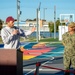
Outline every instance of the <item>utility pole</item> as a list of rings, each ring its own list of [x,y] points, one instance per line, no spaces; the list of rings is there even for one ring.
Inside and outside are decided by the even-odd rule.
[[[39,4],[38,12],[39,24],[39,41],[40,39],[40,11],[41,1]]]
[[[20,11],[20,0],[17,0],[17,25],[19,28],[19,23]]]
[[[56,6],[54,6],[54,39],[56,39]]]
[[[36,17],[37,27],[36,36],[37,40],[35,41],[39,42],[39,38],[38,34],[39,36],[38,24],[38,8],[37,11],[37,19]]]

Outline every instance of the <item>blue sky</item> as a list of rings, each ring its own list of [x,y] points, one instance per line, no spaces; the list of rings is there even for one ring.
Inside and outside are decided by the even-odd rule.
[[[22,12],[21,16],[20,17],[21,20],[32,19],[36,18],[36,10],[38,7],[40,2],[41,2],[41,6],[40,11],[41,19],[43,19],[44,17],[44,8],[46,8],[48,9],[45,9],[45,19],[48,21],[50,21],[54,19],[54,6],[56,6],[56,18],[59,18],[60,16],[60,14],[75,14],[75,0],[20,0],[20,9]],[[14,16],[12,17],[17,18],[17,0],[0,0],[0,19],[4,20],[5,22],[5,19],[9,16]]]

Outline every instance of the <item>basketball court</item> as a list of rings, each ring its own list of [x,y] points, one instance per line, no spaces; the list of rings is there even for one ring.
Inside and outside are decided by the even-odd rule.
[[[46,47],[49,47],[53,48],[53,49],[47,52],[40,55],[34,57],[28,60],[23,60],[23,69],[24,75],[34,75],[34,74],[36,70],[36,64],[39,62],[41,65],[39,69],[39,74],[42,75],[48,75],[57,74],[57,75],[61,73],[63,73],[60,75],[63,75],[64,72],[60,70],[52,69],[46,68],[41,66],[47,65],[46,66],[54,67],[58,68],[63,69],[63,60],[62,62],[63,51],[64,47],[60,44],[55,45],[51,44],[53,45],[49,44],[47,44]]]

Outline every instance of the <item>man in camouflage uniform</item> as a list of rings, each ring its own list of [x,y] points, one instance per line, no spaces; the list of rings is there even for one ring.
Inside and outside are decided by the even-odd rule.
[[[62,36],[62,42],[65,48],[64,50],[64,54],[63,58],[64,62],[63,60],[65,70],[69,70],[71,65],[72,65],[72,66],[75,71],[75,23],[73,22],[71,22],[68,26],[68,32],[64,33]],[[70,75],[70,73],[66,72],[65,75]],[[74,75],[75,75],[75,74],[74,73]]]

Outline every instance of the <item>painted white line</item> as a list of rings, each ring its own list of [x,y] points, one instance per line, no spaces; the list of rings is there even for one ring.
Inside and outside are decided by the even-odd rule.
[[[23,69],[23,71],[31,71],[33,69]],[[41,70],[43,69],[38,69]]]
[[[27,75],[31,73],[37,69],[35,67],[33,70],[31,69],[32,70],[25,74],[26,75]],[[51,61],[48,61],[42,64],[43,65],[44,65],[49,62]],[[24,69],[23,70],[24,72]],[[42,70],[42,69],[41,68],[41,70]]]
[[[27,75],[36,70],[36,68],[32,70],[25,74],[23,75]]]
[[[31,73],[37,69],[35,68],[32,70],[31,68],[29,72],[24,75],[27,75]],[[51,61],[46,61],[46,62],[41,65],[45,65],[47,63]],[[55,58],[53,57],[49,60],[53,60]],[[39,69],[42,71],[43,71],[43,69]],[[23,71],[25,70],[27,69],[23,69]]]
[[[40,68],[39,71],[57,71],[59,70],[49,69],[44,69]],[[31,71],[33,69],[23,69],[23,71]],[[27,75],[26,73],[25,75]]]

